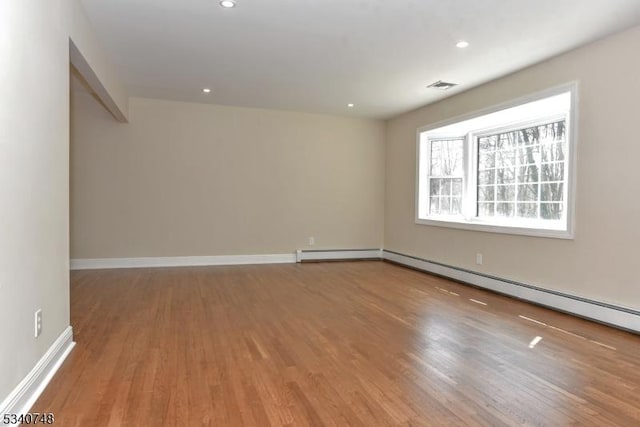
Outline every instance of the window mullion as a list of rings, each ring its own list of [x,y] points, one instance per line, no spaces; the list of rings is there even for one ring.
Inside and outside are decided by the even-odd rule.
[[[536,158],[538,170],[537,195],[537,215],[539,219],[542,214],[541,204],[542,182],[542,172],[543,174],[542,165],[542,144],[539,140],[539,152],[537,158]]]
[[[518,144],[518,139],[519,138],[515,137],[514,150],[515,156],[515,160],[514,165],[515,163],[514,174],[515,189],[514,196],[515,194],[514,206],[514,213],[513,217],[518,218],[519,197],[520,183],[519,179],[520,157],[519,155],[520,151],[520,147]]]
[[[474,142],[474,138],[473,134],[469,133],[465,135],[465,169],[466,177],[464,186],[465,190],[463,198],[464,216],[468,220],[475,218],[477,214],[477,151]]]

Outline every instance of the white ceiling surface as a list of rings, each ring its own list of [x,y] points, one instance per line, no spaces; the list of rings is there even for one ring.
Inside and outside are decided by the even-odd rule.
[[[640,23],[640,0],[268,0],[237,0],[237,8],[222,9],[216,0],[82,0],[101,41],[116,64],[132,96],[250,107],[269,108],[379,118],[387,118],[446,97],[615,32]],[[460,86],[445,92],[425,87],[438,80],[457,82]],[[456,49],[455,42],[463,39],[471,43],[467,49]],[[205,95],[200,90],[205,87],[211,88],[211,94]],[[356,108],[348,109],[346,103],[356,103]]]

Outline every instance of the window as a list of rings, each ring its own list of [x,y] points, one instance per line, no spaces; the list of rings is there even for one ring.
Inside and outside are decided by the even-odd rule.
[[[455,215],[461,213],[461,206],[463,193],[462,189],[462,185],[464,177],[463,172],[463,156],[464,140],[460,139],[444,140],[433,140],[430,145],[431,151],[430,156],[431,160],[430,165],[429,186],[430,190],[429,209],[429,214],[434,215]]]
[[[572,238],[572,229],[573,145],[574,102],[576,87],[572,84],[512,104],[508,107],[497,108],[462,119],[418,130],[418,157],[416,223],[506,233],[565,238]]]

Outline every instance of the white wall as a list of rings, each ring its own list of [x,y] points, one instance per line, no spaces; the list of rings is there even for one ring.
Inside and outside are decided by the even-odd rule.
[[[68,219],[68,141],[69,89],[67,17],[61,1],[20,0],[0,2],[0,108],[0,218],[0,293],[1,297],[0,320],[0,335],[2,342],[0,353],[0,401],[6,396],[31,369],[57,337],[69,324]],[[36,308],[42,308],[44,325],[41,337],[34,339],[33,316]]]
[[[93,92],[97,94],[105,108],[107,108],[116,119],[122,122],[126,122],[128,117],[128,94],[121,82],[117,72],[111,63],[103,48],[98,41],[83,7],[75,0],[71,0],[70,15],[68,29],[71,41],[70,52],[70,60],[83,77]]]
[[[2,0],[0,4],[0,335],[0,403],[4,400],[36,364],[56,339],[69,325],[69,85],[69,38],[73,15],[79,20],[76,8],[80,5],[74,0]],[[43,327],[41,337],[34,338],[34,311],[39,308],[43,311]],[[91,41],[80,44],[91,46]]]
[[[378,248],[382,246],[384,201],[384,122],[314,114],[131,98],[130,103],[130,124],[116,123],[87,92],[74,95],[72,145],[72,258],[152,257],[158,256],[234,255],[290,253],[299,248],[308,248],[308,237],[315,237],[315,248]]]
[[[632,308],[640,309],[640,289],[636,265],[640,230],[640,198],[636,197],[636,185],[640,180],[638,130],[640,87],[640,26],[434,104],[390,120],[387,127],[385,232],[385,248],[391,250],[451,265]],[[562,240],[449,229],[414,224],[416,128],[464,114],[574,80],[579,80],[578,105],[576,231],[574,240]],[[476,252],[484,253],[484,265],[475,265]]]

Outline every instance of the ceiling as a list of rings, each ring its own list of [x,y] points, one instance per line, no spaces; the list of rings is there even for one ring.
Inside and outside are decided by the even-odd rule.
[[[116,64],[130,95],[193,102],[314,112],[375,118],[387,118],[452,95],[607,35],[640,23],[640,0],[246,0],[238,0],[235,9],[220,8],[217,0],[82,0],[99,38]],[[452,81],[460,85],[445,92],[425,87],[438,80]],[[454,47],[458,40],[466,40],[471,44],[466,50]],[[210,94],[201,93],[204,87],[212,89]]]

